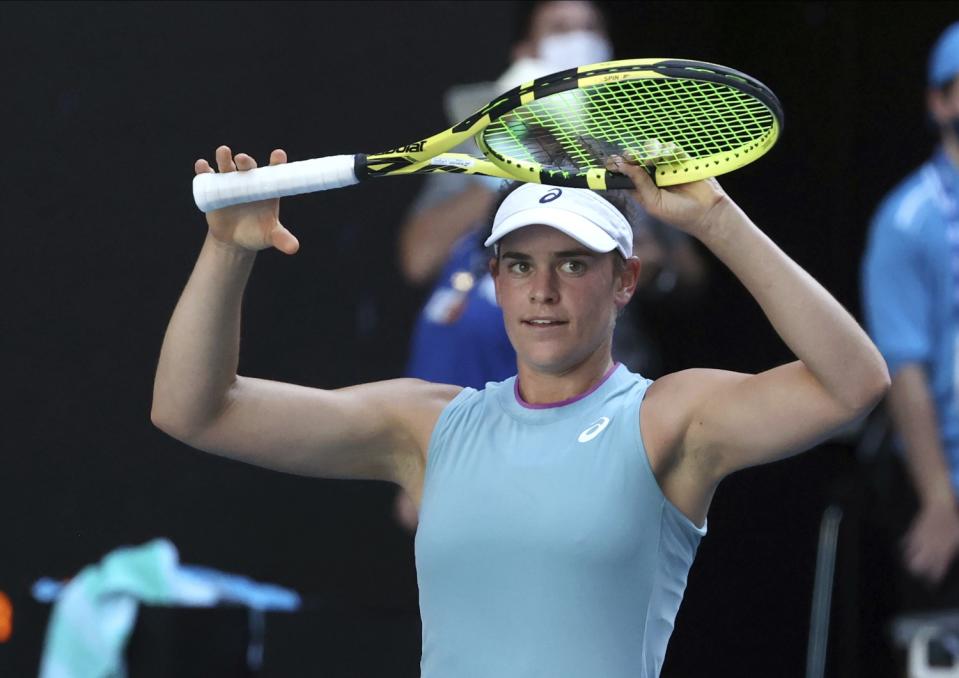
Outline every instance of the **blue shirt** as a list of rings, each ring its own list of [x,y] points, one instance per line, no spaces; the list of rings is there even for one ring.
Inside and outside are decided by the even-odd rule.
[[[892,376],[905,364],[918,364],[924,368],[930,385],[945,455],[951,471],[953,486],[959,489],[959,405],[957,383],[957,308],[955,302],[958,272],[952,272],[953,251],[948,239],[949,222],[948,185],[959,186],[959,172],[940,149],[935,156],[904,180],[882,202],[872,222],[862,273],[865,317],[869,332],[886,360]]]
[[[698,528],[665,498],[655,479],[640,435],[639,408],[650,382],[619,365],[590,393],[554,406],[529,406],[519,401],[515,377],[482,390],[464,389],[442,412],[430,440],[419,528],[415,542],[423,632],[422,678],[651,678],[658,677],[694,555],[706,527]]]
[[[457,242],[428,301],[419,316],[412,337],[410,355],[406,375],[428,381],[480,388],[489,381],[500,381],[516,373],[516,356],[504,327],[502,313],[496,302],[493,281],[486,268],[488,257],[479,246],[480,232],[471,232]],[[452,283],[457,274],[472,275],[472,283],[468,291],[457,290]]]

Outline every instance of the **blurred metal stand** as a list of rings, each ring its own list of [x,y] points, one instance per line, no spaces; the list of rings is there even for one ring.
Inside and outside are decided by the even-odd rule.
[[[849,509],[851,524],[843,530],[850,532],[845,539],[858,538],[862,499],[854,478],[838,478],[832,491],[833,497],[823,513],[820,523],[807,648],[806,678],[825,678],[828,655],[830,627],[840,530],[844,515],[844,508]],[[829,440],[834,443],[851,445],[857,465],[873,463],[882,452],[890,434],[890,423],[883,410],[879,409],[870,416],[843,429]],[[840,674],[856,670],[854,648],[845,647],[844,656],[838,659]],[[851,593],[851,582],[847,580],[845,600],[839,603],[841,608],[855,606],[855,593]],[[843,630],[855,637],[858,631],[855,620],[848,618],[850,610],[840,609],[846,623],[853,622],[853,626]],[[846,555],[845,568],[858,568],[858,554],[854,550]],[[846,644],[855,645],[854,637]]]
[[[843,515],[842,509],[836,504],[831,504],[824,512],[820,525],[808,642],[807,657],[806,678],[823,678],[825,673],[835,567],[840,523]]]

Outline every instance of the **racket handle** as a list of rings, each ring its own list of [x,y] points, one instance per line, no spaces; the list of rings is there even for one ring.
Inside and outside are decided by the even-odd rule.
[[[339,155],[262,167],[251,170],[225,173],[204,173],[196,175],[193,181],[193,194],[197,207],[205,213],[232,205],[348,186],[358,183],[354,169],[355,155]]]

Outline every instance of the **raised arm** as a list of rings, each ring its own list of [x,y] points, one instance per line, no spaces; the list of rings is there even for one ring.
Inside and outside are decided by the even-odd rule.
[[[454,387],[438,386],[415,380],[398,380],[329,391],[238,376],[240,316],[242,295],[258,250],[274,247],[290,255],[299,248],[296,239],[279,221],[277,199],[213,211],[208,216],[209,232],[193,272],[171,318],[162,347],[154,388],[152,419],[159,428],[194,447],[269,468],[312,476],[390,480],[399,483],[417,495],[428,439],[440,411],[458,390]],[[256,166],[251,157],[241,154],[233,158],[228,147],[219,147],[216,154],[220,172],[249,170]],[[277,149],[271,156],[271,164],[285,163],[286,155]],[[205,160],[197,160],[196,172],[213,171]]]
[[[665,377],[651,387],[643,413],[644,435],[651,452],[679,471],[690,513],[703,514],[713,489],[722,477],[738,469],[772,461],[812,446],[842,426],[868,412],[889,388],[889,377],[884,360],[864,331],[829,293],[764,235],[712,179],[659,190],[642,169],[620,162],[612,167],[629,175],[637,186],[636,199],[652,214],[700,239],[738,278],[761,307],[771,324],[799,360],[755,375],[715,370],[689,370]]]

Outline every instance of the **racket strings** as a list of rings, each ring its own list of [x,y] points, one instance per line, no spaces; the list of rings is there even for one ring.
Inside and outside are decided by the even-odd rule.
[[[624,102],[623,109],[630,118],[636,121],[639,131],[629,141],[647,151],[641,160],[654,159],[659,164],[667,164],[731,151],[761,136],[772,125],[772,114],[761,104],[745,97],[737,90],[710,82],[677,80],[661,81],[640,80],[625,84],[634,91],[620,92],[617,101]],[[602,96],[598,105],[601,110],[606,106]],[[759,114],[764,119],[757,125]]]
[[[583,133],[587,119],[583,110],[583,91],[571,90],[519,108],[507,114],[500,120],[511,150],[504,151],[503,155],[528,160],[532,159],[540,164],[555,168],[579,171],[586,159],[583,150],[590,142]],[[498,131],[489,132],[489,127],[486,136],[487,141],[498,135]],[[499,151],[500,142],[491,147]]]
[[[588,87],[555,94],[517,108],[492,123],[484,132],[484,140],[491,150],[507,158],[537,163],[549,168],[578,172],[604,167],[607,156],[614,154],[624,155],[633,161],[661,166],[679,166],[691,161],[744,151],[756,145],[774,127],[774,115],[761,102],[735,88],[709,81],[676,79],[637,79]]]
[[[625,144],[643,161],[655,160],[657,164],[667,164],[729,151],[762,133],[762,128],[747,129],[742,125],[743,103],[741,96],[722,96],[731,93],[738,95],[739,91],[697,81],[638,81],[620,89],[635,91],[618,92],[613,105],[619,104],[617,113],[620,119],[625,116],[636,122],[636,132],[623,135]],[[607,97],[598,97],[599,111],[610,108]],[[639,104],[638,98],[642,98],[642,108]]]

